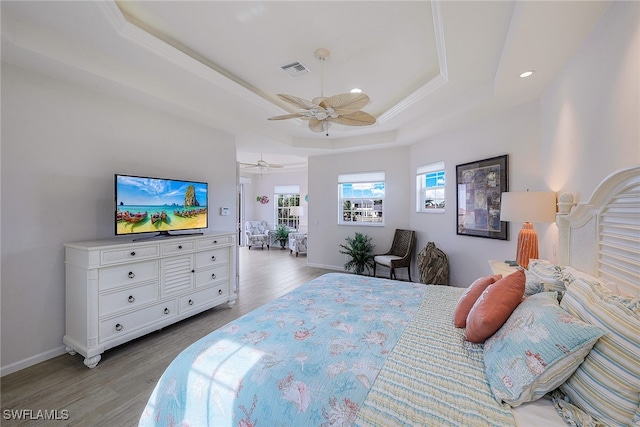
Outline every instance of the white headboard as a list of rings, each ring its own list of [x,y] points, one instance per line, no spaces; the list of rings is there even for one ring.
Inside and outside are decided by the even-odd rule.
[[[614,173],[605,178],[593,193],[587,202],[579,203],[568,215],[557,214],[557,222],[559,233],[559,243],[558,264],[569,265],[581,271],[616,284],[620,292],[640,296],[640,164]]]

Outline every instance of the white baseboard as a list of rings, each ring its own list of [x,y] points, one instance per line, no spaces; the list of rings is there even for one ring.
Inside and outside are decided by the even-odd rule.
[[[310,263],[308,261],[307,266],[317,268],[332,270],[338,271],[346,273],[343,266],[339,266],[327,265],[322,264]]]
[[[61,355],[66,353],[65,346],[61,346],[56,348],[22,360],[13,363],[6,366],[0,367],[0,377],[10,374],[29,367],[50,359]]]

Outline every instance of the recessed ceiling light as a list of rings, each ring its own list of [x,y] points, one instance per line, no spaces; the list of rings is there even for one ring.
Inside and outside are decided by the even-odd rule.
[[[524,78],[529,77],[534,74],[535,71],[533,70],[529,70],[520,74],[520,77]]]
[[[354,88],[349,92],[354,93],[361,93],[362,91],[362,89],[358,88]]]

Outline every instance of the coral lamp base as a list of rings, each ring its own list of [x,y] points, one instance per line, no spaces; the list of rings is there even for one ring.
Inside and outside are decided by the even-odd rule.
[[[537,234],[533,227],[533,223],[525,222],[520,231],[518,237],[516,263],[526,269],[530,259],[537,259],[539,255],[538,252],[538,239]]]

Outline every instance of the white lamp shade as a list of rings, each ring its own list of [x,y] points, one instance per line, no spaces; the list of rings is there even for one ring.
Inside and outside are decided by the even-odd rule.
[[[304,214],[303,207],[300,206],[290,207],[290,216],[298,216],[296,217],[304,216]]]
[[[508,192],[502,193],[500,221],[510,221],[540,223],[550,223],[555,221],[556,205],[556,196],[555,192]]]

